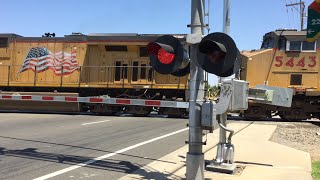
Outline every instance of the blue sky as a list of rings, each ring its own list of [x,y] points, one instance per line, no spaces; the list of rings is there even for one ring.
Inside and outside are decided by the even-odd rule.
[[[186,27],[190,22],[190,18],[191,0],[92,0],[88,1],[70,0],[34,0],[30,1],[18,0],[1,0],[1,9],[0,13],[1,21],[0,33],[15,33],[24,36],[40,36],[47,32],[55,32],[57,36],[61,36],[75,32],[81,32],[85,34],[92,33],[115,33],[166,34],[190,33],[190,29]],[[236,42],[239,49],[244,50],[258,49],[261,43],[262,37],[265,33],[280,28],[299,28],[299,16],[297,12],[294,8],[286,8],[285,4],[298,2],[298,0],[230,0],[231,4],[231,21],[230,34]],[[222,31],[222,20],[223,0],[211,0],[210,15],[210,32]],[[313,0],[304,0],[306,3],[306,8]],[[211,75],[210,81],[212,85],[216,80]]]

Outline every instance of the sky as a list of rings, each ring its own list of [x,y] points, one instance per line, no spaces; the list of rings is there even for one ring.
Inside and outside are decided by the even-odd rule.
[[[150,34],[189,34],[191,29],[187,27],[191,20],[191,0],[81,0],[34,0],[30,1],[20,0],[0,0],[1,9],[0,14],[0,33],[13,33],[25,36],[37,37],[41,36],[46,32],[54,32],[58,36],[62,36],[76,32],[80,32],[84,34],[95,33],[127,33]],[[230,0],[231,7],[230,12],[230,35],[235,41],[239,50],[245,50],[260,49],[262,38],[265,33],[281,28],[300,28],[300,18],[297,10],[292,7],[286,7],[286,4],[295,3],[300,0]],[[209,23],[210,27],[210,32],[222,32],[223,6],[223,0],[210,0],[210,19]],[[216,76],[209,76],[209,83],[213,85],[217,82]],[[304,0],[307,9],[313,0]]]

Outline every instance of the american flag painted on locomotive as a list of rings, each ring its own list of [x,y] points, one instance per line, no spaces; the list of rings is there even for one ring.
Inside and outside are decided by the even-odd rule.
[[[44,47],[35,47],[30,49],[27,55],[19,72],[20,73],[29,70],[39,73],[47,70],[48,69],[52,69],[56,76],[61,76],[70,74],[77,70],[79,70],[77,58],[76,60],[76,51],[70,52],[72,53],[63,52],[53,53],[46,48]]]

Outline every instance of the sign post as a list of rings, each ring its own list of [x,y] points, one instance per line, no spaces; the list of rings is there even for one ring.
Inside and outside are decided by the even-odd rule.
[[[307,30],[307,41],[312,42],[316,40],[320,35],[320,0],[316,0],[308,6],[308,13]]]

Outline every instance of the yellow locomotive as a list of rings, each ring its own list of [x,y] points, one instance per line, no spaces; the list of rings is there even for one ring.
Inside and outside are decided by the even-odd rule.
[[[188,75],[181,76],[165,75],[157,73],[150,68],[146,45],[161,35],[118,34],[94,34],[84,35],[80,33],[75,33],[61,37],[54,37],[54,34],[47,33],[42,37],[24,37],[14,34],[0,34],[0,90],[6,92],[52,93],[56,92],[63,93],[72,93],[76,96],[96,96],[107,95],[111,97],[133,98],[140,99],[175,100],[185,101],[185,94],[188,87]],[[123,109],[123,106],[101,105],[93,105],[90,110],[100,113],[114,113]],[[124,109],[129,113],[141,115],[148,114],[152,109],[152,107],[133,106],[128,106]],[[183,110],[179,111],[173,111],[167,108],[160,108],[160,111],[177,115],[183,114]],[[0,101],[0,109],[10,109],[8,105],[9,101]],[[23,110],[33,108],[27,104],[19,104]],[[175,35],[180,41],[184,41],[185,35]],[[87,106],[81,103],[78,111],[84,110]],[[37,105],[39,110],[43,105],[41,103]],[[63,106],[63,104],[59,103],[53,106]],[[66,109],[70,105],[64,105]],[[13,109],[19,109],[16,105]],[[13,102],[16,104],[21,102]]]
[[[0,34],[0,87],[1,93],[40,94],[64,94],[83,97],[90,96],[104,96],[139,99],[187,101],[189,75],[185,73],[180,75],[165,75],[155,72],[149,65],[149,60],[146,47],[148,43],[153,41],[161,35],[120,34],[94,34],[84,35],[80,33],[75,33],[61,37],[55,37],[48,33],[42,37],[24,37],[14,34]],[[271,117],[273,113],[277,113],[282,118],[288,120],[300,120],[308,118],[320,118],[320,85],[319,56],[317,46],[318,41],[310,43],[306,41],[306,31],[286,30],[277,30],[264,35],[261,49],[241,52],[242,56],[241,69],[239,79],[249,81],[250,88],[262,84],[294,89],[294,96],[291,108],[280,107],[268,105],[249,103],[249,109],[242,113],[247,118],[256,118]],[[123,106],[106,104],[60,103],[33,102],[32,106],[26,101],[14,101],[0,100],[0,110],[14,109],[23,110],[29,109],[34,110],[83,111],[88,110],[102,114],[112,114],[124,110],[128,113],[139,115],[145,115],[151,112],[154,108],[143,106]],[[159,112],[180,117],[185,113],[186,109],[159,108]],[[186,46],[185,39],[186,35],[173,35]]]
[[[254,87],[259,84],[265,84],[270,86],[274,86],[294,89],[294,96],[291,108],[288,108],[249,103],[249,110],[244,112],[244,116],[248,118],[253,118],[270,117],[272,112],[276,112],[282,118],[288,120],[301,120],[309,118],[320,118],[320,82],[319,60],[320,54],[318,47],[318,41],[312,42],[306,42],[306,31],[288,30],[280,30],[282,29],[264,34],[262,45],[260,50],[244,51],[242,53],[242,62],[240,78],[249,82],[250,87]]]

